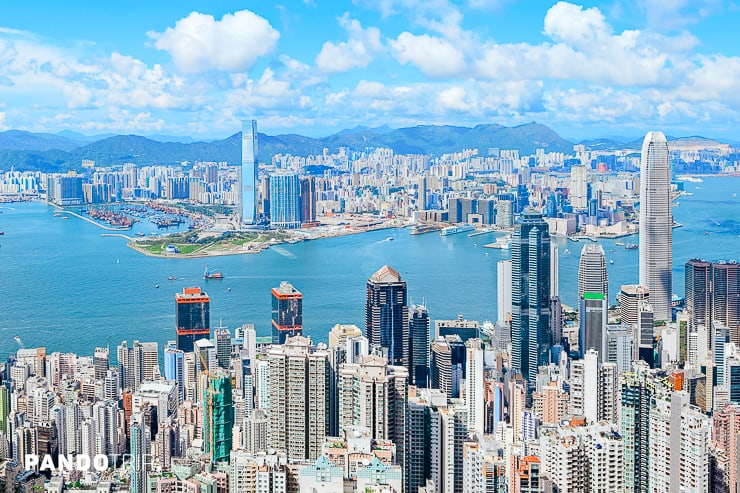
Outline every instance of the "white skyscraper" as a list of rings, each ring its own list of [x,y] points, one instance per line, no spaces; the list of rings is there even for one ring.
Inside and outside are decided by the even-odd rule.
[[[559,296],[559,248],[556,242],[551,242],[551,253],[550,276],[551,277],[550,296],[553,297]]]
[[[511,289],[512,279],[512,260],[502,260],[497,263],[497,322],[502,325],[506,323],[510,319],[512,308],[512,293]]]
[[[575,165],[571,167],[571,191],[570,189],[571,204],[575,210],[583,210],[587,208],[587,170],[586,166],[580,165]]]
[[[467,367],[466,380],[466,402],[468,409],[468,429],[469,433],[476,433],[479,437],[483,436],[485,426],[484,379],[484,359],[482,343],[481,339],[471,339],[466,342],[466,363]]]
[[[257,191],[257,185],[258,167],[257,163],[258,143],[257,124],[256,120],[242,120],[242,160],[240,180],[241,222],[244,224],[254,224],[256,221]]]
[[[670,185],[671,173],[667,140],[662,132],[648,132],[643,142],[642,153],[640,183],[639,255],[640,261],[639,273],[641,285],[648,287],[655,320],[671,321],[672,271],[672,218]]]

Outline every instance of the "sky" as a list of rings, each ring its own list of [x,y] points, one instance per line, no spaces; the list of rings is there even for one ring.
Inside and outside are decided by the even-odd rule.
[[[399,128],[427,124],[470,126],[495,123],[511,127],[535,121],[547,125],[565,138],[638,137],[653,129],[675,136],[699,136],[740,139],[740,4],[723,0],[614,0],[610,2],[556,2],[536,0],[445,0],[139,1],[141,0],[3,2],[0,8],[0,131],[12,129],[52,133],[69,130],[89,135],[109,133],[187,136],[204,139],[221,139],[240,131],[242,119],[257,119],[259,131],[271,135],[290,133],[319,137],[357,126]]]

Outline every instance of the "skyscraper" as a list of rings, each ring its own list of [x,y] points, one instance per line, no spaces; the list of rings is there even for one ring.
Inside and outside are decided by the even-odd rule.
[[[414,305],[410,318],[409,324],[410,342],[409,356],[410,360],[409,369],[409,383],[420,388],[428,388],[429,360],[430,336],[430,324],[429,313],[424,305]]]
[[[301,227],[301,187],[298,175],[294,173],[279,173],[270,175],[269,187],[270,201],[270,223],[272,227],[286,229],[296,229]]]
[[[382,348],[387,354],[389,365],[409,367],[409,321],[407,301],[407,289],[406,282],[402,280],[400,274],[389,266],[385,265],[371,276],[367,281],[366,318],[366,336],[371,346]]]
[[[316,181],[314,177],[309,176],[300,180],[300,199],[301,203],[300,207],[302,223],[314,223],[316,220],[316,204],[317,200]]]
[[[256,120],[244,120],[242,123],[242,160],[240,181],[241,199],[241,224],[256,224],[257,180],[257,171],[258,137]]]
[[[540,213],[532,209],[526,209],[522,215],[522,222],[516,226],[512,239],[512,370],[522,374],[528,384],[528,395],[535,387],[538,367],[549,364],[552,339],[550,320],[550,238],[548,226]]]
[[[302,294],[290,283],[286,281],[282,281],[279,287],[272,288],[272,344],[283,344],[288,337],[302,334]]]
[[[586,166],[580,165],[573,165],[571,169],[570,199],[573,209],[578,210],[585,210],[587,206],[588,195],[587,190],[587,170]]]
[[[200,338],[210,338],[210,320],[209,316],[210,300],[209,296],[198,287],[192,287],[188,288],[184,288],[183,293],[176,293],[175,297],[176,303],[176,318],[177,348],[185,352],[192,352],[194,342]]]
[[[690,327],[694,328],[701,324],[709,330],[715,322],[721,323],[729,329],[731,341],[740,346],[740,264],[734,261],[725,261],[709,262],[698,259],[691,259],[685,265],[685,288],[686,310],[688,314]]]
[[[512,295],[511,291],[512,281],[512,264],[511,260],[502,260],[497,263],[497,323],[501,325],[507,324],[510,320],[512,309]]]
[[[608,308],[604,294],[586,292],[582,294],[580,301],[580,316],[579,349],[582,358],[590,348],[598,352],[598,361],[602,363],[607,361],[607,338],[606,334],[608,314]]]
[[[685,265],[685,308],[689,316],[689,326],[693,329],[699,325],[703,325],[707,328],[711,329],[711,263],[697,258],[688,260]]]
[[[670,185],[671,175],[668,146],[664,134],[660,132],[648,132],[643,142],[641,164],[640,185],[639,255],[640,263],[639,272],[640,284],[649,288],[652,307],[656,321],[670,321],[672,306],[672,218]]]
[[[605,255],[602,245],[598,243],[587,243],[582,249],[579,263],[578,278],[578,299],[580,300],[585,292],[595,293],[599,293],[603,294],[608,303],[609,299],[608,294],[608,278]]]

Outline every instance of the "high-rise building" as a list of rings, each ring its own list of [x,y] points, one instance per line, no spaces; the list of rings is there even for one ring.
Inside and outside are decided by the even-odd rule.
[[[177,382],[178,387],[179,401],[181,402],[185,400],[185,387],[184,364],[184,352],[176,348],[174,341],[170,341],[164,350],[164,375],[166,380]]]
[[[608,278],[605,255],[603,248],[600,243],[588,243],[582,249],[579,263],[578,276],[578,299],[581,300],[584,292],[597,293],[602,293],[605,297],[607,304],[609,299],[608,294]]]
[[[310,339],[299,336],[287,338],[284,344],[271,346],[267,354],[269,390],[269,417],[270,421],[268,447],[284,451],[289,459],[305,459],[314,460],[319,457],[329,428],[329,354],[327,350],[312,347]]]
[[[209,454],[214,462],[229,462],[232,445],[232,431],[234,424],[234,408],[232,402],[232,395],[231,376],[221,368],[213,372],[203,374],[202,378],[206,381],[203,386],[203,422],[204,452]]]
[[[257,124],[256,120],[244,120],[242,123],[242,156],[240,182],[241,218],[241,224],[255,224],[257,221],[256,213],[257,197],[257,190],[256,186],[258,173],[257,154],[258,156],[258,141]]]
[[[302,293],[295,288],[292,284],[286,281],[282,281],[278,287],[272,288],[272,344],[283,344],[287,338],[302,334]]]
[[[608,315],[608,308],[605,294],[598,292],[594,293],[590,292],[583,292],[580,301],[580,311],[579,350],[582,357],[590,349],[594,349],[599,352],[599,361],[603,362],[607,361],[608,354],[607,349],[607,338],[606,334]]]
[[[218,361],[218,365],[222,368],[228,370],[230,366],[231,354],[231,332],[226,328],[219,328],[214,331],[214,337]]]
[[[109,350],[107,347],[96,347],[94,353],[95,380],[100,380],[104,379],[107,372],[109,368],[110,359]]]
[[[512,283],[512,260],[502,260],[497,263],[497,323],[501,325],[507,324],[511,320],[512,306],[512,293],[511,289]]]
[[[430,334],[430,324],[429,313],[424,305],[414,305],[410,314],[409,327],[410,342],[409,357],[409,383],[420,388],[428,388],[429,366]]]
[[[317,200],[316,179],[310,176],[300,179],[300,197],[301,203],[300,207],[302,224],[313,223],[316,221],[316,206]]]
[[[390,365],[408,367],[409,361],[409,321],[407,301],[407,286],[398,272],[386,264],[371,276],[367,281],[366,318],[366,336],[371,347],[381,348],[387,357]]]
[[[583,165],[575,165],[571,167],[570,198],[571,204],[574,210],[583,210],[587,209],[588,194],[587,177],[587,168]]]
[[[538,367],[549,364],[552,341],[550,318],[550,240],[549,229],[541,214],[532,209],[526,209],[522,215],[522,223],[517,225],[512,236],[512,355],[511,362],[513,370],[522,374],[527,382],[529,396],[535,387]]]
[[[298,175],[294,173],[283,173],[271,174],[269,179],[270,209],[270,223],[273,228],[286,229],[296,229],[301,227],[301,187]]]
[[[727,262],[721,261],[712,263],[712,322],[716,321],[725,325],[730,330],[730,340],[740,347],[740,264],[734,261]]]
[[[183,293],[175,293],[176,307],[175,317],[176,321],[177,343],[177,348],[185,352],[192,352],[195,341],[202,338],[210,338],[210,319],[209,315],[210,307],[210,297],[198,287],[184,288]]]
[[[147,433],[148,429],[144,422],[144,418],[142,414],[132,416],[130,427],[130,444],[131,468],[130,489],[131,493],[143,493],[147,491],[146,484],[146,480],[148,468],[148,462],[145,457],[150,448],[150,438]]]
[[[699,325],[706,327],[711,327],[711,263],[697,258],[688,260],[685,265],[685,310],[688,314],[689,318],[689,327],[693,329]]]
[[[647,287],[639,285],[622,285],[619,297],[620,312],[621,322],[629,327],[637,325],[639,321],[640,306],[645,302],[650,302],[650,291]]]
[[[484,364],[483,345],[481,339],[471,339],[466,342],[466,402],[468,410],[468,421],[467,426],[470,434],[475,433],[478,437],[482,438],[484,433],[485,425],[485,411],[484,394],[485,390],[484,379]]]
[[[647,287],[650,291],[651,303],[656,321],[671,321],[672,315],[672,215],[670,181],[671,171],[667,141],[662,132],[648,132],[643,141],[641,163],[640,184],[639,255],[640,259],[639,270],[640,284]]]
[[[648,491],[648,479],[649,475],[648,462],[650,456],[649,431],[649,414],[651,400],[655,393],[654,381],[646,374],[647,370],[643,368],[637,372],[624,374],[621,386],[621,433],[624,445],[624,491],[635,493]]]

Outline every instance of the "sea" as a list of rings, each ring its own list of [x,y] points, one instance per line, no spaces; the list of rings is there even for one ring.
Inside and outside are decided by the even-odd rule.
[[[175,294],[190,286],[200,286],[211,297],[211,326],[233,328],[253,323],[259,336],[271,335],[271,288],[289,280],[303,295],[303,333],[316,342],[327,342],[329,330],[337,323],[363,326],[367,279],[386,263],[398,271],[407,283],[410,301],[427,306],[432,320],[462,317],[482,322],[497,319],[497,262],[510,257],[510,251],[482,248],[502,233],[442,236],[437,232],[413,236],[410,229],[388,229],[292,244],[276,245],[260,253],[203,258],[158,258],[145,256],[127,247],[125,238],[104,235],[111,233],[78,218],[61,219],[56,208],[41,202],[0,204],[0,280],[0,359],[14,353],[20,347],[46,347],[47,352],[57,351],[91,355],[97,346],[109,346],[113,354],[122,340],[156,341],[161,345],[175,338]],[[727,260],[740,258],[740,177],[702,177],[703,182],[684,182],[685,190],[693,195],[681,196],[673,208],[674,220],[682,225],[673,232],[673,292],[684,296],[684,264],[688,259]],[[638,242],[637,234],[615,240],[600,240],[607,256],[611,303],[622,284],[638,283],[639,250],[628,250],[615,242]],[[559,238],[559,291],[565,305],[576,306],[578,259],[585,243]],[[151,233],[159,230],[145,220],[124,234]],[[223,280],[203,280],[205,267],[223,272]]]

